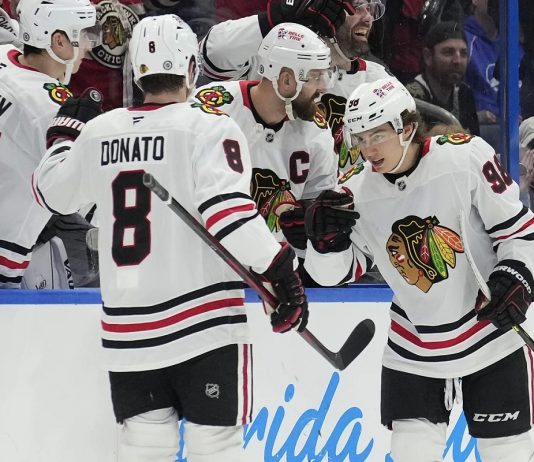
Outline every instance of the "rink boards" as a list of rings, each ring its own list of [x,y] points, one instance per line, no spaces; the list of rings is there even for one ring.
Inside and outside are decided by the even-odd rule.
[[[255,295],[247,292],[247,304],[254,345],[254,420],[245,430],[245,450],[249,461],[284,462],[364,462],[388,462],[389,432],[380,425],[380,363],[389,322],[388,310],[391,294],[387,288],[369,289],[310,289],[310,330],[331,350],[338,350],[353,328],[363,319],[372,318],[376,325],[376,335],[370,344],[348,369],[338,373],[296,334],[274,335]],[[112,413],[107,375],[101,365],[99,292],[90,290],[70,292],[2,292],[0,301],[0,461],[21,462],[115,462],[117,430]],[[467,435],[463,417],[456,408],[451,418],[445,462],[478,462],[475,441]],[[186,461],[186,452],[180,449],[176,461]]]

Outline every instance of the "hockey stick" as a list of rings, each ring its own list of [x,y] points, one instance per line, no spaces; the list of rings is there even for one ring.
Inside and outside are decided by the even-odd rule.
[[[180,204],[176,201],[162,185],[157,182],[151,174],[145,173],[143,177],[143,183],[166,204],[175,213],[181,218],[190,229],[194,232],[246,282],[251,288],[255,290],[262,300],[274,307],[279,305],[275,296],[264,287],[260,279],[248,270],[213,236]],[[307,328],[299,333],[301,337],[336,369],[343,370],[363,351],[373,338],[375,330],[375,325],[371,319],[365,319],[356,326],[338,352],[329,351]]]
[[[475,263],[467,243],[465,228],[465,218],[463,212],[460,212],[459,218],[460,228],[460,232],[466,258],[475,277],[478,287],[487,300],[487,302],[491,301],[491,294],[488,286],[485,280],[482,276]],[[524,329],[521,325],[516,324],[511,327],[523,340],[530,350],[534,351],[534,340]]]

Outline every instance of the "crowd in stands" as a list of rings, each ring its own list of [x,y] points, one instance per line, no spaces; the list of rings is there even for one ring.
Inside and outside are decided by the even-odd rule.
[[[499,0],[387,0],[385,15],[375,23],[368,37],[369,49],[361,57],[382,64],[403,83],[421,106],[427,128],[433,135],[455,130],[482,136],[498,151],[500,147],[500,124],[507,114],[500,114],[499,58],[500,53]],[[90,86],[97,86],[104,95],[104,110],[134,104],[139,101],[140,93],[133,83],[130,69],[125,58],[128,40],[133,27],[143,16],[175,13],[187,21],[200,38],[206,35],[210,28],[220,22],[240,18],[265,11],[269,0],[91,0],[97,5],[103,36],[102,44],[93,50],[83,62],[80,72],[73,76],[70,88],[77,95]],[[522,120],[520,132],[521,153],[520,160],[521,185],[523,202],[529,206],[534,205],[534,27],[534,1],[520,0],[519,42],[520,46],[520,111]],[[15,8],[18,0],[0,0],[0,7],[16,20]],[[425,102],[444,110],[448,117],[444,118],[437,111],[425,112]],[[206,83],[211,80],[204,75],[199,83]],[[234,44],[227,43],[229,50]]]

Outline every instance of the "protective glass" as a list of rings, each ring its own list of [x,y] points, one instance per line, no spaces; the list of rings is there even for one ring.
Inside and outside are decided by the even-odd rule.
[[[398,134],[393,131],[383,131],[381,130],[370,135],[354,134],[350,134],[351,146],[354,148],[359,147],[360,149],[364,149],[372,147],[386,142],[398,136]]]
[[[360,15],[364,15],[364,13],[368,13],[373,17],[373,21],[380,19],[384,15],[385,9],[385,4],[380,1],[376,0],[352,0],[344,2],[348,6],[347,11],[349,15],[359,14]]]
[[[313,69],[309,71],[304,79],[301,79],[303,82],[328,89],[332,88],[338,76],[337,67],[333,66],[333,67],[326,69]]]

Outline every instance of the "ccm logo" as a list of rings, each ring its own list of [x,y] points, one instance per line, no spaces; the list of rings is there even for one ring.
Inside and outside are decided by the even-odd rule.
[[[511,420],[517,420],[519,415],[520,411],[516,411],[513,413],[508,413],[510,412],[505,413],[491,414],[483,414],[475,413],[473,419],[474,421],[479,422],[505,422]]]

